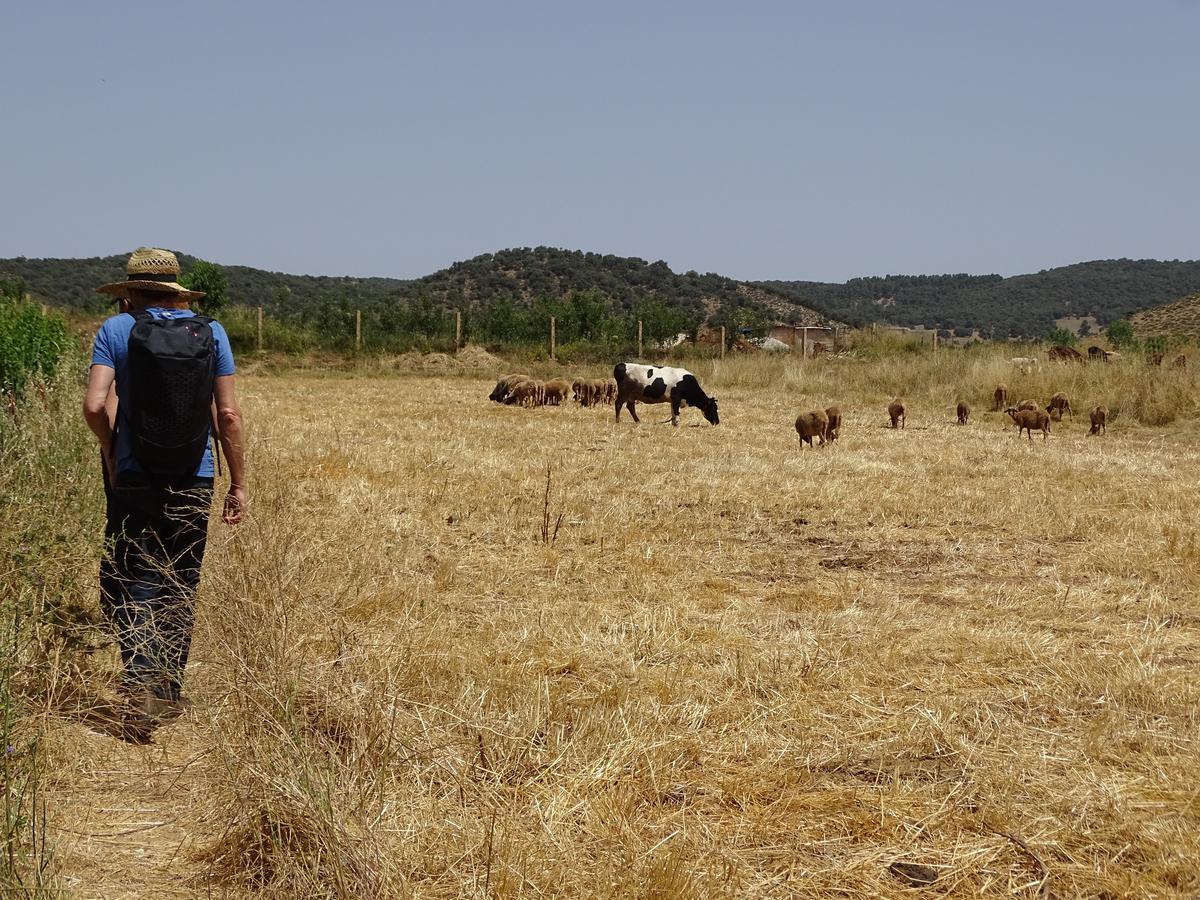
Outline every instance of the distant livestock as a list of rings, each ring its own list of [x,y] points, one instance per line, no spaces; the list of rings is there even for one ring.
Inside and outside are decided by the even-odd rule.
[[[616,386],[610,379],[578,379],[572,384],[573,398],[585,407],[612,402],[615,394]]]
[[[1157,353],[1153,353],[1148,357],[1147,362],[1150,366],[1161,367],[1164,357],[1164,353],[1158,351]]]
[[[1050,432],[1050,415],[1040,408],[1022,409],[1011,407],[1004,410],[1018,426],[1018,439],[1023,431],[1028,432],[1030,443],[1032,443],[1032,430],[1037,429],[1043,432],[1043,440],[1046,440]]]
[[[1084,362],[1084,358],[1078,351],[1070,347],[1062,345],[1057,345],[1050,348],[1048,352],[1048,357],[1051,361],[1070,362]]]
[[[829,442],[833,442],[837,440],[840,433],[840,429],[842,420],[842,415],[838,406],[830,406],[825,410],[828,422],[826,433],[826,437]]]
[[[821,445],[826,444],[829,421],[827,412],[823,410],[817,410],[800,414],[795,422],[795,428],[802,444],[807,443],[810,447],[814,446],[812,442],[814,437],[818,438]]]
[[[1024,374],[1028,374],[1031,372],[1040,370],[1040,360],[1035,357],[1015,357],[1010,360],[1012,365]]]
[[[1097,405],[1091,409],[1090,414],[1091,427],[1089,433],[1091,435],[1106,434],[1106,422],[1108,415],[1108,408],[1103,405]]]
[[[545,386],[541,381],[526,379],[515,384],[508,393],[503,402],[507,405],[530,406],[538,406],[543,404],[545,397]]]
[[[615,412],[615,421],[619,421],[622,404],[626,407],[635,422],[640,422],[635,409],[636,402],[653,403],[671,403],[671,424],[678,428],[680,409],[684,403],[701,410],[706,420],[714,426],[719,424],[717,398],[706,395],[693,373],[681,368],[651,366],[622,362],[615,365],[613,374],[616,383]]]
[[[956,411],[958,425],[967,425],[970,413],[970,407],[966,402],[958,401]]]
[[[544,404],[557,406],[566,400],[572,388],[572,383],[564,379],[555,379],[545,383],[544,392]]]
[[[513,374],[501,377],[489,395],[489,399],[495,402],[504,403],[509,393],[515,385],[522,381],[530,380],[530,376],[522,374]]]
[[[888,407],[888,413],[890,421],[890,427],[894,429],[899,428],[904,428],[906,421],[906,407],[903,399],[898,397],[893,400]]]
[[[1007,406],[1007,386],[1004,384],[998,384],[993,394],[994,404],[993,411],[999,411],[1003,409]]]
[[[1174,368],[1185,369],[1187,365],[1187,359],[1185,355],[1179,354],[1175,359],[1172,364]]]
[[[1016,408],[1018,411],[1027,410],[1036,410],[1040,408],[1040,402],[1032,399],[1026,399],[1017,404]]]
[[[1073,421],[1073,412],[1067,395],[1063,392],[1056,392],[1051,398],[1046,410],[1053,418],[1057,413],[1057,418],[1061,420],[1063,413],[1069,414]]]
[[[1088,359],[1094,361],[1104,359],[1105,351],[1101,348],[1097,346],[1090,346],[1088,349]]]

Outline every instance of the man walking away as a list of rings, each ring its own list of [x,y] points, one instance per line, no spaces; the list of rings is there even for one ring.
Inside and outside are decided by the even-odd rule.
[[[118,640],[122,664],[122,688],[130,700],[125,720],[127,738],[148,742],[155,728],[183,711],[182,687],[194,620],[194,607],[205,546],[215,471],[211,442],[211,410],[215,402],[220,444],[228,463],[230,483],[221,518],[231,526],[241,521],[246,501],[242,416],[235,397],[235,366],[227,335],[219,322],[192,312],[188,302],[203,295],[178,284],[179,264],[173,252],[141,247],[128,260],[126,281],[100,286],[99,291],[127,301],[128,310],[106,320],[96,335],[84,408],[85,420],[99,441],[109,485],[106,560],[101,568],[102,590]],[[105,402],[115,382],[117,405],[114,429]]]

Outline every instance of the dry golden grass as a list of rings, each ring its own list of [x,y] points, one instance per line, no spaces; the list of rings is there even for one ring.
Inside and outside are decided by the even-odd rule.
[[[506,409],[486,401],[492,378],[244,378],[242,389],[252,433],[252,516],[235,532],[212,526],[190,691],[201,706],[151,748],[115,748],[129,769],[178,777],[150,793],[169,804],[179,855],[159,866],[201,894],[261,890],[272,896],[900,896],[912,890],[888,870],[896,860],[934,866],[941,895],[1190,896],[1200,890],[1200,800],[1196,791],[1200,647],[1200,459],[1190,418],[1154,428],[1134,423],[1133,411],[1196,410],[1187,375],[1112,367],[1058,367],[1021,379],[995,357],[952,354],[859,362],[732,361],[696,367],[721,403],[722,425],[710,428],[690,409],[678,430],[661,424],[666,407],[642,407],[643,425],[613,424],[611,408]],[[1079,416],[1031,445],[987,407],[995,380],[1007,380],[1013,398],[1067,389]],[[846,418],[838,445],[800,451],[792,425],[797,412],[837,402]],[[97,801],[81,785],[80,734],[59,740],[59,820]],[[120,882],[96,847],[65,852],[59,862]],[[1118,411],[1105,438],[1087,438],[1086,406],[1102,400]],[[908,399],[908,429],[887,430],[886,403],[898,393]],[[975,408],[970,426],[953,425],[957,393]]]

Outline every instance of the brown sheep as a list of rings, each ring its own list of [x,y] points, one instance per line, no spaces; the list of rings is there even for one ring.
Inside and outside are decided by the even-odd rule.
[[[842,418],[839,406],[830,406],[825,410],[828,422],[826,432],[826,437],[829,442],[837,441],[839,435]]]
[[[611,379],[604,380],[603,401],[606,404],[612,404],[615,400],[617,389],[617,385],[615,381]]]
[[[544,399],[545,387],[542,382],[531,379],[527,379],[515,384],[503,402],[508,405],[533,406],[541,405]]]
[[[583,379],[577,378],[572,381],[572,399],[577,402],[583,403],[584,388],[587,382]]]
[[[964,425],[968,424],[970,409],[969,405],[963,401],[959,401],[957,404],[957,423],[960,425]]]
[[[800,414],[796,420],[795,427],[802,443],[806,443],[812,448],[812,437],[818,437],[821,445],[826,444],[829,421],[826,411],[822,410],[817,410]]]
[[[1067,395],[1063,392],[1056,392],[1051,398],[1046,410],[1054,419],[1057,413],[1057,420],[1061,421],[1064,412],[1070,415],[1073,422],[1073,412]]]
[[[525,380],[530,380],[530,376],[522,374],[514,374],[504,376],[499,380],[489,396],[489,399],[496,402],[503,403],[511,390],[518,383]]]
[[[1026,399],[1017,404],[1016,408],[1018,411],[1027,410],[1036,410],[1040,408],[1040,402],[1032,399]]]
[[[1050,415],[1040,408],[1020,409],[1011,407],[1004,410],[1018,426],[1018,439],[1022,431],[1028,432],[1030,443],[1032,443],[1032,429],[1037,428],[1043,432],[1043,440],[1046,440],[1050,432]]]
[[[1096,405],[1090,412],[1091,429],[1089,435],[1106,434],[1106,422],[1108,414],[1108,408],[1103,405]]]
[[[572,383],[564,379],[555,379],[545,383],[544,389],[545,393],[544,401],[546,405],[552,405],[556,406],[565,401],[572,388]]]
[[[891,428],[905,428],[906,422],[906,407],[902,398],[896,397],[888,407],[888,411]]]
[[[998,384],[993,394],[994,402],[993,411],[999,411],[1005,408],[1007,404],[1007,386],[1004,384]]]
[[[1186,355],[1180,353],[1173,362],[1173,368],[1185,369],[1187,365],[1187,360]]]

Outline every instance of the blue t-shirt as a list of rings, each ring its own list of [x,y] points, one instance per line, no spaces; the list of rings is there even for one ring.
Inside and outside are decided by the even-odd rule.
[[[106,320],[98,331],[94,343],[91,363],[112,367],[116,373],[116,391],[119,400],[130,395],[130,373],[128,363],[128,340],[135,323],[134,315],[121,313]],[[124,413],[126,404],[118,402],[115,459],[117,473],[142,471],[133,455],[129,429]],[[216,351],[216,377],[234,375],[236,370],[227,334],[219,322],[213,321],[211,325]],[[192,310],[152,307],[145,310],[156,318],[181,318],[195,316]],[[196,471],[195,477],[215,477],[211,440]]]

